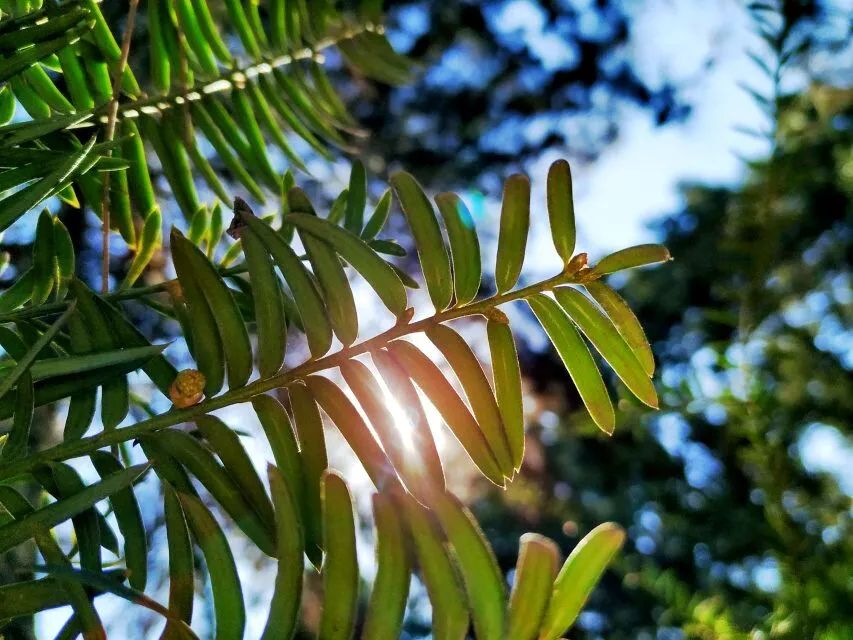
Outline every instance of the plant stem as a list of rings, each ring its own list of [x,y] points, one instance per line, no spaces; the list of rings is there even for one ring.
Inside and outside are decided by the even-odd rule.
[[[340,41],[353,37],[363,32],[375,29],[373,24],[351,25],[334,36],[323,39],[311,46],[232,70],[215,79],[185,87],[178,87],[177,90],[164,95],[145,96],[118,106],[118,118],[135,118],[142,114],[152,115],[199,99],[203,96],[228,91],[234,87],[245,83],[246,79],[270,73],[275,69],[289,65],[297,61],[311,59],[324,50],[334,46]],[[101,123],[107,123],[109,114],[104,112],[104,104],[88,111],[97,117]]]
[[[118,97],[120,93],[122,78],[128,60],[131,42],[138,6],[138,0],[130,0],[126,24],[122,44],[120,61],[116,68],[112,83],[111,99],[108,105],[108,111],[106,127],[106,142],[111,142],[114,138],[118,113]],[[109,289],[110,251],[110,237],[111,215],[109,198],[110,180],[110,172],[106,172],[102,179],[102,192],[101,207],[102,229],[102,293],[107,293]],[[107,153],[107,157],[113,156],[111,148]]]
[[[0,315],[0,325],[16,322],[21,320],[51,316],[61,313],[69,306],[70,301],[58,301],[58,302],[23,308]],[[152,285],[128,288],[111,293],[107,293],[102,296],[105,300],[115,302],[134,299],[167,291],[172,284],[179,281],[175,278]],[[218,269],[220,276],[225,277],[246,273],[248,268],[244,263],[231,267],[222,267]],[[299,255],[300,260],[308,260],[307,255]]]
[[[44,317],[61,313],[70,305],[69,301],[58,302],[23,308],[0,315],[0,325],[16,322],[21,320]],[[152,285],[130,288],[106,294],[102,297],[107,301],[116,302],[127,300],[132,300],[147,295],[157,294],[165,291],[178,279],[171,279]],[[248,268],[243,264],[219,270],[219,274],[224,277],[235,275],[246,272]]]
[[[328,355],[308,361],[291,369],[257,381],[206,400],[194,406],[182,409],[173,409],[165,413],[139,422],[133,426],[104,432],[78,440],[61,444],[33,454],[24,459],[6,465],[0,469],[0,482],[25,474],[42,464],[83,456],[102,448],[138,438],[193,419],[204,414],[233,405],[250,401],[254,397],[274,389],[284,387],[317,372],[337,367],[353,357],[384,347],[393,340],[423,331],[435,324],[472,315],[481,315],[500,305],[551,290],[556,286],[578,282],[577,272],[563,272],[551,278],[525,287],[461,306],[448,309],[414,322],[396,325],[373,337]]]

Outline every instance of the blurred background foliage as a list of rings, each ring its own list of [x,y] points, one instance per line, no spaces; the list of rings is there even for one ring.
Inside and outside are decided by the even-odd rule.
[[[660,415],[630,414],[610,441],[596,433],[562,384],[550,354],[529,354],[527,372],[537,397],[524,477],[510,488],[507,502],[493,493],[480,501],[475,510],[489,533],[508,554],[503,564],[511,566],[511,541],[527,527],[572,539],[604,518],[627,524],[632,548],[622,556],[621,571],[600,589],[581,623],[592,637],[719,637],[844,638],[853,630],[849,604],[853,549],[850,526],[850,478],[820,472],[821,447],[829,447],[849,456],[850,394],[850,254],[851,136],[839,125],[850,118],[851,94],[816,87],[784,103],[777,152],[768,160],[751,163],[745,183],[737,189],[684,185],[685,209],[658,222],[655,229],[676,258],[674,267],[635,274],[626,280],[623,291],[642,317],[660,364],[663,403]],[[750,637],[753,628],[768,635]]]
[[[734,179],[720,186],[714,178],[681,185],[675,207],[657,211],[647,237],[667,244],[676,260],[671,265],[625,277],[621,290],[645,325],[659,363],[662,410],[652,416],[621,394],[619,427],[610,439],[589,422],[554,353],[540,351],[541,339],[533,331],[520,347],[529,398],[527,457],[521,474],[504,494],[477,483],[469,489],[475,512],[506,570],[514,566],[519,534],[535,529],[569,549],[596,524],[609,519],[625,525],[630,534],[617,571],[606,576],[572,635],[576,639],[774,638],[839,640],[853,637],[851,504],[851,411],[853,407],[850,264],[853,175],[849,49],[850,24],[843,3],[785,0],[778,3],[720,3],[720,10],[748,16],[754,41],[733,43],[755,49],[768,82],[751,90],[750,100],[764,115],[762,127],[745,127],[744,137],[755,140]],[[690,75],[650,70],[638,37],[670,37],[669,28],[679,26],[681,41],[691,41],[690,20],[672,18],[694,10],[701,21],[703,3],[594,0],[387,1],[392,43],[422,66],[414,84],[396,88],[340,77],[352,111],[368,132],[361,152],[373,173],[385,178],[391,165],[412,170],[430,192],[463,188],[496,196],[499,180],[513,170],[534,168],[541,157],[565,156],[584,174],[621,141],[631,116],[662,130],[687,121],[698,108],[725,110],[732,96],[692,90],[730,54],[731,39],[703,52]],[[95,283],[100,248],[97,220],[61,211]],[[608,221],[607,212],[578,210],[585,226],[604,236],[625,220]],[[414,603],[407,628],[408,637],[427,637],[429,616]],[[666,149],[645,148],[649,162],[666,170],[688,158],[665,157]],[[30,254],[24,238],[6,238],[2,247],[14,256]],[[317,191],[340,174],[317,170]],[[118,21],[125,3],[105,3],[104,10]],[[610,189],[620,191],[630,175],[611,175]],[[112,268],[119,277],[127,265],[118,251]],[[145,331],[171,332],[141,316]],[[728,131],[703,131],[706,143]],[[651,16],[652,28],[639,26],[639,15]],[[151,622],[139,618],[137,629],[143,636]],[[144,48],[130,51],[144,64]]]
[[[767,139],[765,157],[744,161],[744,175],[735,187],[685,183],[680,189],[682,207],[653,224],[654,237],[668,246],[677,261],[669,267],[633,274],[621,289],[644,323],[659,361],[663,385],[661,414],[650,416],[624,399],[622,420],[612,440],[603,436],[588,422],[553,353],[528,350],[523,364],[532,397],[527,457],[522,475],[505,493],[489,491],[474,508],[507,571],[513,567],[517,537],[530,528],[571,544],[601,520],[614,520],[629,527],[630,541],[619,571],[600,586],[573,638],[847,638],[853,631],[850,607],[853,542],[850,533],[851,477],[825,472],[823,458],[850,459],[851,389],[850,197],[853,187],[850,126],[851,91],[802,80],[797,93],[787,93],[783,69],[771,68],[771,89],[753,96],[767,113]],[[633,28],[631,3],[486,3],[399,3],[397,15],[411,48],[407,52],[427,68],[415,86],[385,90],[362,107],[376,155],[412,167],[437,189],[474,183],[489,186],[494,176],[556,150],[578,162],[591,163],[619,137],[623,104],[636,105],[659,127],[688,117],[693,106],[674,81],[646,84],[626,50]],[[755,30],[776,36],[762,39],[771,51],[790,47],[802,68],[839,45],[820,28],[834,8],[811,2],[784,2],[769,16],[754,5]],[[501,34],[497,15],[530,10],[541,17],[537,33]]]
[[[604,579],[572,638],[838,638],[853,636],[850,606],[853,547],[850,518],[851,456],[851,199],[853,184],[850,125],[853,103],[848,65],[824,65],[820,60],[844,50],[844,38],[829,37],[826,24],[838,16],[832,3],[792,2],[750,4],[756,40],[766,49],[767,89],[746,88],[765,114],[766,129],[743,132],[766,143],[763,152],[743,159],[743,172],[734,186],[689,183],[679,186],[681,206],[653,223],[652,235],[669,247],[676,261],[669,267],[631,274],[620,289],[643,322],[660,363],[662,411],[652,416],[624,398],[617,432],[610,440],[591,425],[553,353],[535,351],[532,338],[522,362],[531,395],[526,466],[506,494],[489,489],[473,506],[506,571],[513,568],[518,535],[532,529],[570,545],[603,519],[628,526],[629,538],[618,572]],[[629,2],[394,3],[411,55],[427,69],[415,86],[387,90],[361,107],[371,130],[370,147],[391,162],[415,167],[434,188],[491,184],[494,176],[556,151],[585,166],[619,141],[626,103],[641,110],[659,128],[689,117],[693,104],[683,83],[668,79],[650,83],[629,52],[636,6]],[[514,21],[530,25],[519,13],[531,11],[536,29],[502,34],[500,21]],[[660,12],[682,8],[681,3],[653,3]],[[647,149],[650,162],[658,162],[655,148]],[[711,55],[703,66],[710,71],[717,59]]]

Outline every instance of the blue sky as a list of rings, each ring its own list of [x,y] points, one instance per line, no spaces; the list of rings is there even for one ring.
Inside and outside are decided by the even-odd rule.
[[[652,219],[677,210],[680,205],[679,182],[695,180],[705,183],[735,183],[743,176],[743,164],[737,155],[761,155],[767,145],[735,131],[735,125],[758,127],[766,124],[754,101],[738,86],[743,81],[761,88],[763,78],[746,56],[746,48],[758,45],[747,15],[738,1],[701,3],[672,0],[653,0],[646,2],[625,2],[632,16],[632,30],[627,52],[639,77],[653,90],[668,82],[677,85],[693,108],[688,118],[658,128],[647,111],[626,102],[619,106],[620,136],[593,164],[573,163],[576,205],[582,246],[605,251],[653,239],[647,225]],[[546,66],[571,63],[572,54],[560,40],[542,31],[544,18],[538,5],[527,0],[508,0],[493,18],[495,26],[510,31],[519,30]],[[549,164],[561,154],[557,150],[534,161],[528,169],[542,197],[543,179]],[[607,28],[603,25],[589,25],[590,31]],[[713,57],[716,63],[708,69],[706,61]]]

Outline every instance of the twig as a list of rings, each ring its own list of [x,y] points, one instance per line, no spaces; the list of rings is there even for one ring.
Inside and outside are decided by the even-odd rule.
[[[185,34],[183,28],[183,23],[179,17],[176,29],[178,40],[178,54],[179,58],[178,73],[178,86],[180,93],[186,95],[188,91],[188,72],[187,43]],[[190,129],[191,123],[189,109],[189,103],[185,101],[180,106],[180,116],[183,121],[179,126],[179,131],[185,145],[191,141],[193,136]]]
[[[25,306],[0,314],[0,325],[7,324],[23,320],[53,316],[61,313],[70,305],[67,300],[33,306]],[[111,302],[117,302],[137,299],[145,296],[157,294],[168,290],[170,286],[177,282],[177,278],[162,281],[156,284],[127,288],[105,293],[104,298]],[[220,276],[224,277],[237,275],[247,272],[247,267],[244,262],[235,266],[224,267],[221,263],[217,268]],[[309,260],[307,254],[299,254],[298,259],[305,261]]]
[[[375,29],[374,24],[353,25],[339,33],[321,40],[309,47],[305,47],[267,59],[236,67],[219,77],[195,83],[183,90],[179,87],[165,94],[143,96],[119,105],[118,112],[119,119],[128,119],[137,118],[141,115],[156,115],[187,103],[200,100],[205,96],[231,91],[235,84],[245,83],[247,79],[272,73],[276,69],[283,68],[300,61],[314,58],[320,53],[337,45],[339,41],[345,40]],[[92,114],[97,121],[107,124],[108,116],[103,107],[96,107],[87,111],[81,112],[81,115]]]
[[[0,325],[7,324],[23,320],[58,315],[68,308],[70,301],[66,300],[34,306],[26,306],[0,315]],[[175,278],[151,285],[133,287],[108,293],[104,297],[107,301],[116,302],[130,300],[167,291],[178,280]],[[233,267],[219,268],[219,274],[223,277],[241,274],[247,272],[246,264],[241,264]]]
[[[125,31],[123,38],[121,50],[121,57],[112,81],[112,94],[109,106],[108,117],[106,125],[106,142],[111,142],[114,137],[118,113],[118,100],[123,74],[127,64],[138,5],[138,0],[129,0],[129,6]],[[102,292],[107,293],[109,289],[109,274],[110,252],[109,248],[111,224],[109,202],[110,172],[105,172],[103,178],[103,184],[101,206],[102,228]],[[106,155],[112,156],[111,149]]]
[[[553,289],[558,286],[578,282],[576,273],[565,272],[532,285],[439,312],[434,315],[411,323],[397,324],[382,333],[320,358],[310,359],[294,368],[255,381],[243,387],[231,390],[187,408],[170,410],[165,413],[141,421],[132,426],[117,429],[57,445],[0,467],[0,483],[27,473],[42,464],[65,460],[86,455],[97,449],[136,439],[181,423],[191,421],[198,416],[236,404],[250,401],[253,397],[274,389],[284,387],[317,372],[333,368],[358,355],[382,348],[395,339],[424,331],[434,324],[468,316],[481,315],[500,305]]]

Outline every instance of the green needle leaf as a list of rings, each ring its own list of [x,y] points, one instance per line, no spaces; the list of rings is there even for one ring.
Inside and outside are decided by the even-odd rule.
[[[630,247],[613,253],[600,260],[594,267],[594,272],[599,275],[605,275],[614,272],[672,260],[671,254],[665,246],[657,244],[646,244]]]
[[[149,359],[162,353],[168,345],[152,345],[144,347],[135,347],[82,355],[42,359],[37,361],[31,366],[30,371],[34,381],[38,381],[56,377],[104,369],[120,365],[126,368],[130,365],[140,365]],[[7,377],[0,373],[2,377],[2,384],[6,383]],[[8,376],[14,374],[14,370]]]
[[[366,640],[397,640],[401,633],[410,583],[411,565],[404,526],[393,500],[390,496],[376,493],[373,497],[373,510],[376,529],[376,558],[377,572],[369,602],[362,637]]]
[[[468,596],[476,637],[482,640],[504,640],[506,636],[506,596],[503,577],[492,549],[472,514],[451,494],[436,495],[431,507],[438,518],[454,551],[454,556],[460,569]]]
[[[569,163],[564,160],[558,160],[552,164],[549,170],[547,180],[547,205],[553,242],[556,250],[564,264],[568,264],[574,254],[576,239],[576,229],[571,171]]]
[[[27,370],[31,369],[32,364],[45,347],[55,338],[57,334],[65,325],[76,307],[76,300],[68,308],[33,345],[27,352],[24,357],[19,360],[12,371],[0,381],[0,398],[4,397],[9,390],[15,386],[20,378]]]
[[[355,407],[339,387],[327,378],[319,376],[311,376],[304,380],[310,392],[341,433],[356,455],[377,488],[381,489],[389,479],[395,477],[393,466],[383,450],[379,445],[365,422]]]
[[[235,561],[226,537],[210,512],[198,498],[189,494],[177,493],[193,535],[202,552],[209,575],[214,604],[216,635],[217,640],[242,640],[246,621],[242,592]]]
[[[556,349],[567,369],[586,407],[596,424],[605,432],[611,435],[615,427],[615,414],[601,375],[586,345],[564,310],[551,298],[543,294],[538,294],[526,299],[529,305]]]
[[[490,351],[493,376],[494,391],[512,458],[513,467],[516,471],[520,469],[523,461],[525,444],[524,419],[521,374],[517,352],[513,336],[508,321],[503,313],[493,311],[487,322],[487,335]]]
[[[635,356],[643,367],[647,375],[651,377],[654,373],[655,367],[654,356],[642,326],[636,316],[622,297],[607,285],[600,281],[596,281],[583,285],[609,317],[620,334],[628,344]]]
[[[269,465],[268,472],[272,498],[275,510],[278,568],[268,619],[261,640],[289,640],[297,629],[303,577],[303,562],[304,539],[302,527],[299,500],[285,479],[274,466]]]
[[[575,548],[565,562],[555,582],[549,607],[538,640],[555,640],[560,637],[571,627],[592,591],[615,554],[621,547],[625,538],[625,530],[613,523],[604,523],[592,530]]]
[[[519,553],[509,607],[508,637],[517,640],[536,640],[540,626],[549,604],[557,569],[559,550],[553,541],[543,536],[533,533],[528,533],[521,536]]]
[[[70,155],[64,162],[33,185],[16,192],[0,200],[0,232],[10,226],[21,216],[44,200],[57,193],[74,177],[86,171],[92,164],[88,162],[90,153],[96,141],[94,135],[80,150]]]
[[[314,565],[319,568],[322,561],[322,517],[321,494],[322,475],[328,466],[323,425],[319,409],[312,395],[303,384],[295,384],[288,387],[295,425],[301,447],[302,469],[304,481],[303,514],[306,554]]]
[[[308,342],[310,351],[315,358],[325,354],[331,346],[332,332],[325,304],[313,282],[310,273],[287,242],[266,223],[255,216],[246,214],[241,218],[248,226],[250,231],[258,236],[277,264],[293,295]]]
[[[413,176],[405,172],[397,172],[391,176],[390,180],[412,232],[429,294],[435,308],[440,311],[448,307],[452,299],[453,291],[450,261],[435,213],[427,197]]]
[[[174,489],[168,483],[164,488],[164,508],[168,550],[169,554],[169,609],[177,619],[187,622],[191,622],[193,607],[194,577],[194,561],[189,529],[183,508]]]
[[[175,460],[187,468],[204,486],[249,538],[265,553],[271,556],[274,554],[274,529],[272,521],[265,521],[260,518],[240,488],[225,468],[217,462],[210,450],[186,432],[170,429],[157,433],[154,437]]]
[[[652,408],[658,408],[657,395],[652,382],[628,345],[609,319],[585,296],[579,291],[570,287],[560,287],[555,290],[555,297],[562,307],[637,398]]]
[[[345,228],[353,234],[360,234],[362,230],[364,210],[366,205],[367,183],[365,168],[363,164],[360,160],[355,160],[352,165],[349,184],[346,211],[344,220]]]
[[[273,528],[274,517],[272,505],[261,480],[249,456],[236,433],[217,417],[207,415],[196,418],[196,424],[213,451],[220,459],[223,466],[259,517],[261,521],[267,524],[269,529]]]
[[[526,248],[530,219],[530,181],[525,175],[515,174],[507,179],[504,186],[495,275],[498,293],[502,293],[514,288],[522,269]]]
[[[384,227],[390,213],[392,198],[392,192],[390,188],[384,192],[376,206],[373,213],[361,233],[362,240],[369,241],[375,238]]]
[[[407,308],[407,295],[404,285],[394,270],[372,249],[360,237],[325,220],[309,214],[293,213],[285,216],[285,221],[294,225],[297,229],[305,231],[331,245],[339,255],[364,277],[380,297],[388,309],[397,317]]]
[[[402,510],[415,549],[420,574],[426,587],[432,607],[432,636],[437,640],[461,640],[465,638],[469,627],[468,600],[456,567],[449,556],[449,549],[444,545],[438,525],[432,518],[432,514],[408,495],[395,496],[395,500]]]
[[[129,486],[149,468],[150,464],[140,464],[110,475],[101,481],[85,487],[82,491],[37,510],[25,518],[0,526],[0,552],[4,552],[31,538],[44,528],[51,528],[91,507],[98,502]]]
[[[462,337],[451,328],[443,324],[435,324],[426,331],[426,335],[441,352],[456,375],[465,393],[478,425],[503,473],[507,477],[513,477],[514,464],[501,414],[492,389],[475,354]]]
[[[442,216],[449,238],[452,261],[455,297],[457,305],[463,305],[473,300],[479,291],[481,276],[481,259],[479,243],[473,218],[460,197],[453,193],[442,193],[435,196],[435,201]]]
[[[332,470],[324,474],[322,488],[324,546],[326,554],[322,570],[324,600],[320,623],[319,638],[323,640],[349,640],[353,635],[356,619],[358,596],[359,572],[356,551],[355,526],[352,501],[346,484],[342,477]]]
[[[428,397],[475,464],[488,479],[499,486],[503,486],[505,482],[504,476],[492,450],[473,415],[437,366],[414,345],[404,340],[398,340],[389,344],[389,351],[405,369],[413,380]]]
[[[121,533],[124,540],[124,554],[128,577],[131,586],[140,591],[144,591],[147,580],[147,540],[140,509],[132,488],[130,487],[117,492],[109,498]],[[120,471],[124,468],[121,464],[112,454],[105,451],[96,451],[90,457],[95,468],[101,478],[105,478],[112,474]]]

